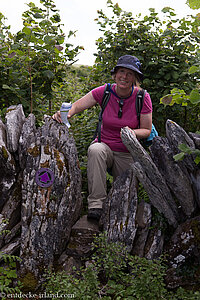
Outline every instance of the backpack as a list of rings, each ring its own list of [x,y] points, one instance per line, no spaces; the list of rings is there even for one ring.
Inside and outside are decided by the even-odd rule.
[[[99,118],[95,133],[93,139],[95,139],[97,135],[98,137],[98,142],[101,142],[101,129],[102,119],[103,113],[108,102],[110,98],[111,93],[109,88],[113,86],[108,83],[105,87],[102,102],[102,108],[99,114]],[[135,106],[136,104],[136,110],[137,116],[139,123],[139,128],[140,126],[140,113],[142,109],[144,98],[146,92],[147,91],[142,89],[138,91],[136,97],[136,101]],[[156,130],[154,125],[152,123],[152,128],[150,136],[147,138],[140,140],[141,144],[146,148],[150,146],[152,143],[153,138],[156,136],[158,136],[158,132]]]
[[[144,98],[146,92],[147,91],[142,89],[137,92],[136,101],[135,106],[136,104],[136,110],[137,116],[139,123],[139,129],[140,127],[140,113],[142,109]],[[154,125],[155,124],[152,124],[152,128],[149,137],[145,138],[146,139],[141,139],[140,141],[144,148],[148,148],[152,143],[153,138],[159,135],[158,134],[158,133]]]

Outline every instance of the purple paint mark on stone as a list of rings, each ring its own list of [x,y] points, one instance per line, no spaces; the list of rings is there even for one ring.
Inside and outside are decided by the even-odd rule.
[[[52,185],[54,180],[54,174],[51,169],[46,168],[43,168],[39,169],[36,173],[36,175],[35,180],[36,178],[36,183],[41,187],[47,188],[48,187]]]
[[[39,176],[40,180],[41,181],[45,183],[47,183],[51,180],[50,179],[48,175],[49,174],[45,172],[45,173]]]

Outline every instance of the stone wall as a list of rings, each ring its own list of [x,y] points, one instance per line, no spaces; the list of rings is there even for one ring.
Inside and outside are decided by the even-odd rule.
[[[22,259],[20,270],[23,276],[28,273],[32,274],[37,278],[43,273],[44,269],[54,264],[54,261],[63,253],[69,240],[72,227],[76,222],[80,215],[82,206],[81,187],[81,174],[78,161],[78,157],[73,137],[68,131],[67,127],[56,122],[50,117],[46,116],[44,124],[41,128],[36,128],[35,123],[35,117],[31,113],[26,120],[23,112],[22,105],[9,108],[6,118],[5,125],[0,119],[0,154],[1,168],[0,184],[2,188],[0,201],[1,213],[0,218],[8,220],[8,225],[4,225],[4,230],[10,230],[10,234],[1,236],[0,245],[1,252],[19,255]]]
[[[92,238],[101,231],[106,231],[108,241],[119,242],[123,243],[131,254],[152,259],[157,258],[162,254],[167,253],[169,266],[167,280],[168,286],[173,288],[184,284],[182,278],[176,274],[176,270],[192,260],[198,266],[200,243],[199,235],[200,187],[200,167],[194,163],[194,155],[188,155],[181,161],[176,162],[172,157],[181,151],[177,148],[182,142],[194,149],[200,149],[200,135],[192,133],[188,134],[177,124],[170,120],[166,121],[166,137],[156,137],[148,152],[144,149],[128,128],[122,128],[122,140],[132,155],[134,162],[130,169],[116,179],[104,204],[102,217],[99,223],[88,221],[86,216],[81,216],[82,203],[81,192],[81,174],[78,162],[78,157],[73,137],[65,125],[61,125],[48,116],[44,117],[44,125],[37,129],[35,125],[35,118],[32,114],[25,118],[22,106],[18,105],[8,109],[5,124],[0,119],[0,185],[1,189],[0,204],[0,219],[1,229],[9,230],[9,234],[5,234],[0,237],[0,251],[5,253],[19,255],[22,259],[19,271],[20,276],[24,277],[31,274],[35,278],[40,279],[46,268],[55,265],[69,272],[73,266],[79,267],[90,260]],[[149,197],[148,203],[143,200],[138,200],[138,183],[142,184]],[[162,216],[159,221],[154,218],[155,210]],[[2,224],[1,219],[7,219],[9,224]],[[196,276],[189,284],[193,284]],[[44,176],[51,177],[46,180]]]

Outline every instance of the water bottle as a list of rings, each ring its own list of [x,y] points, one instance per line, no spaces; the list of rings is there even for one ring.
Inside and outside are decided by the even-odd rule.
[[[68,128],[71,126],[69,122],[67,117],[69,109],[70,110],[72,106],[72,104],[70,103],[64,102],[64,104],[63,102],[60,110],[62,123],[63,122]]]

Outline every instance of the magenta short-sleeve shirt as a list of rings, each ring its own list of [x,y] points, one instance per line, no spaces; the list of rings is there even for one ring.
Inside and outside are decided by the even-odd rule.
[[[103,118],[101,130],[101,141],[105,143],[110,147],[112,151],[123,152],[129,152],[125,146],[122,142],[120,135],[121,128],[128,126],[133,129],[137,129],[139,125],[136,112],[135,104],[138,88],[135,88],[132,94],[129,98],[124,99],[124,102],[122,110],[122,117],[118,119],[119,106],[118,99],[115,95],[111,93],[109,101],[103,113]],[[150,96],[148,93],[146,93],[144,99],[142,110],[141,109],[141,114],[147,114],[152,112],[152,104]],[[92,90],[92,94],[95,100],[101,105],[105,86],[101,86]],[[111,88],[115,91],[116,84]]]

